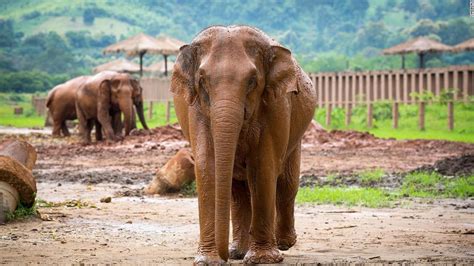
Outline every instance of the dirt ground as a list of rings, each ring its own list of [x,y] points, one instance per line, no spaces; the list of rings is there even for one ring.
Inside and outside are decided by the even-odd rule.
[[[191,264],[197,249],[198,231],[197,198],[185,198],[180,195],[148,197],[142,195],[141,190],[152,178],[157,169],[181,148],[187,146],[176,126],[154,129],[151,134],[139,132],[115,144],[102,143],[86,146],[80,145],[77,138],[55,139],[40,132],[24,135],[0,134],[0,140],[16,137],[25,138],[37,148],[39,160],[33,173],[38,183],[38,198],[52,203],[39,208],[40,217],[0,225],[0,263],[66,263]],[[296,226],[298,241],[295,247],[284,253],[285,263],[373,262],[474,263],[474,199],[408,201],[395,208],[374,209],[358,207],[349,208],[326,205],[297,205],[296,210]],[[411,141],[381,140],[366,133],[348,132],[326,132],[314,125],[305,135],[302,159],[302,176],[323,177],[330,174],[350,175],[362,170],[380,168],[394,174],[409,171],[427,165],[433,165],[437,160],[465,154],[474,154],[474,145],[454,142],[417,140]],[[111,203],[99,202],[103,197],[112,197]]]

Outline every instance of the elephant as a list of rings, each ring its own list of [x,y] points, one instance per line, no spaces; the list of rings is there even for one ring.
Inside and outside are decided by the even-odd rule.
[[[200,231],[198,253],[194,262],[198,264],[210,264],[223,263],[229,259],[244,259],[244,263],[277,263],[283,260],[280,250],[287,250],[295,244],[297,236],[294,227],[294,204],[299,182],[301,147],[301,139],[313,116],[316,104],[316,93],[310,79],[299,66],[289,50],[282,46],[258,29],[247,26],[212,26],[200,32],[191,43],[181,47],[173,71],[170,90],[173,94],[176,113],[186,139],[190,142],[194,159],[198,200]],[[229,248],[229,222],[232,216],[232,243]]]
[[[120,136],[115,134],[121,131],[121,112],[124,116],[124,121],[125,135],[129,135],[133,126],[134,116],[133,106],[135,106],[137,114],[144,129],[149,130],[144,117],[143,104],[142,89],[138,81],[128,74],[111,71],[103,71],[91,77],[81,86],[76,93],[76,110],[79,121],[79,129],[82,140],[86,144],[91,142],[90,132],[95,123],[96,129],[96,140],[102,140],[102,127],[108,141],[116,141]]]
[[[64,136],[71,136],[66,125],[66,120],[73,120],[77,119],[75,103],[75,96],[77,91],[85,82],[90,76],[79,76],[64,83],[56,86],[48,93],[46,104],[49,113],[53,121],[53,128],[52,135],[59,138],[61,131]]]

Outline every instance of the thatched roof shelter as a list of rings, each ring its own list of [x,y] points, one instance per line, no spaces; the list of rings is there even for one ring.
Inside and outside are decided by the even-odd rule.
[[[170,55],[175,55],[179,53],[179,49],[184,43],[180,41],[170,37],[165,36],[156,38],[151,36],[141,33],[130,38],[120,41],[105,48],[103,52],[106,53],[114,53],[123,52],[130,56],[140,56],[140,76],[143,72],[143,58],[144,54],[148,53],[155,54],[163,54],[165,61],[165,67],[167,62],[167,57]],[[167,73],[167,69],[166,67],[165,76]]]
[[[108,70],[112,71],[123,72],[132,73],[136,73],[140,72],[140,67],[139,65],[124,59],[118,59],[95,67],[93,70],[94,73],[97,73]]]
[[[451,51],[451,47],[426,37],[419,37],[408,41],[389,48],[383,50],[382,53],[386,55],[399,54],[404,55],[410,53],[416,53],[419,55],[420,63],[420,68],[423,68],[424,66],[423,58],[425,54],[432,53]]]
[[[165,66],[165,61],[159,61],[147,67],[145,67],[145,71],[152,72],[165,73],[167,70],[167,68],[172,69],[174,65],[174,62],[171,62],[167,63],[167,66]]]
[[[452,48],[452,51],[455,52],[461,52],[474,50],[474,38],[472,38],[470,39],[465,41],[459,44],[458,44]]]

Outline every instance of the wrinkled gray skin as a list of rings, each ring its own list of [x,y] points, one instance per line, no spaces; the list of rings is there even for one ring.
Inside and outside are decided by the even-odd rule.
[[[102,140],[102,127],[108,141],[114,141],[121,137],[120,134],[114,134],[121,131],[122,123],[120,118],[123,112],[124,118],[125,135],[128,135],[133,127],[134,119],[134,115],[133,106],[135,106],[139,118],[144,128],[148,129],[144,116],[143,107],[142,89],[137,81],[128,74],[109,71],[104,71],[89,78],[76,93],[76,110],[79,121],[79,129],[83,142],[87,144],[91,142],[90,132],[95,124],[96,128],[96,140]]]
[[[194,263],[210,264],[221,263],[229,259],[244,259],[244,263],[278,263],[284,260],[278,249],[285,250],[296,244],[296,236],[294,225],[294,202],[297,191],[300,167],[301,139],[313,116],[316,103],[316,94],[309,78],[300,68],[288,49],[284,48],[259,30],[245,26],[215,27],[206,28],[188,45],[181,47],[172,75],[171,90],[174,94],[175,109],[185,137],[190,141],[195,163],[199,210],[200,236],[198,254]],[[232,212],[233,241],[229,251],[229,230],[230,208]]]

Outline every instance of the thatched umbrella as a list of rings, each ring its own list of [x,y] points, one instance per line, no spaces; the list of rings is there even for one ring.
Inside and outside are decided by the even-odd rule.
[[[104,49],[104,53],[110,53],[125,52],[129,56],[134,56],[139,55],[140,59],[140,75],[144,74],[143,73],[143,58],[144,54],[149,53],[156,54],[160,54],[164,55],[166,61],[168,55],[173,55],[178,54],[180,46],[184,43],[177,40],[173,39],[169,37],[163,37],[157,38],[141,33],[130,38],[111,45]]]
[[[461,52],[474,50],[474,38],[472,38],[470,39],[465,41],[459,44],[458,44],[452,48],[452,51],[455,52]]]
[[[419,37],[383,50],[383,54],[387,55],[396,54],[402,54],[402,68],[404,68],[404,55],[410,53],[417,53],[419,57],[419,67],[424,69],[424,56],[429,53],[443,52],[451,50],[451,47],[426,37]]]
[[[144,68],[146,70],[144,71],[153,72],[165,73],[167,70],[167,68],[172,69],[174,65],[174,63],[172,62],[168,63],[167,62],[165,66],[165,61],[163,60],[150,65],[149,66]]]
[[[96,73],[108,70],[113,71],[120,72],[137,73],[141,71],[141,69],[139,65],[124,59],[118,59],[95,67],[93,70],[94,73]]]
[[[161,36],[157,37],[157,39],[160,43],[161,48],[162,46],[162,50],[161,54],[163,54],[164,58],[164,75],[167,76],[168,72],[168,60],[167,60],[169,55],[177,55],[179,52],[179,48],[185,44],[185,43],[179,40],[172,38],[168,36]]]

